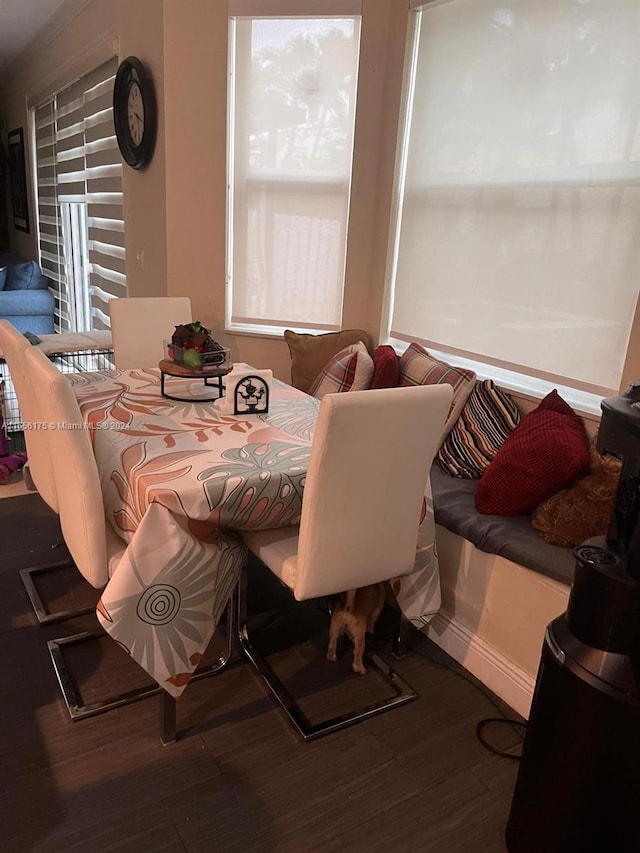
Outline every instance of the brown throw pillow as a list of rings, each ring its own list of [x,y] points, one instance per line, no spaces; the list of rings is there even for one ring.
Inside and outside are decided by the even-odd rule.
[[[369,337],[366,331],[355,329],[318,335],[297,333],[291,330],[285,330],[284,336],[289,348],[291,359],[291,384],[300,390],[308,392],[315,379],[334,355],[346,347],[361,341],[369,348]]]
[[[602,456],[595,450],[595,438],[590,445],[591,465],[590,472],[572,486],[557,493],[539,505],[533,513],[532,524],[544,540],[552,544],[568,547],[578,545],[591,537],[606,535],[615,499],[621,465],[620,461],[610,456]]]

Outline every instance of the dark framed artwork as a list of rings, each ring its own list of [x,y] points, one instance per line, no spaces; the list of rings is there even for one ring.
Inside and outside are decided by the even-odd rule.
[[[25,161],[24,139],[22,127],[8,132],[8,154],[14,227],[22,231],[30,233]]]

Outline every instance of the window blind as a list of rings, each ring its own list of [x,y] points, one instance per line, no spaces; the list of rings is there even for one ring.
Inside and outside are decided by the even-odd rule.
[[[50,278],[53,283],[56,323],[58,330],[69,329],[69,309],[67,303],[67,290],[64,264],[62,227],[58,197],[58,189],[56,175],[56,148],[55,105],[52,99],[34,109],[37,204],[37,216],[39,236],[40,263],[44,274]]]
[[[601,394],[617,393],[638,292],[640,201],[640,140],[636,85],[640,75],[640,6],[633,0],[549,0],[543,4],[516,0],[507,7],[492,0],[451,0],[422,7],[408,119],[392,292],[391,336],[403,340],[419,340],[438,349]]]
[[[41,205],[55,222],[55,240],[52,241],[53,223],[40,221],[40,250],[44,261],[45,252],[53,254],[49,265],[57,270],[58,295],[60,330],[104,329],[109,327],[107,304],[109,299],[126,295],[126,282],[122,174],[122,164],[115,136],[112,111],[112,93],[117,61],[115,57],[56,94],[52,100],[35,110],[39,209]],[[82,301],[86,300],[86,311],[82,311]]]
[[[260,326],[329,329],[340,328],[341,323],[359,41],[359,18],[263,18],[235,18],[231,25],[230,193],[228,271],[231,294],[228,322],[236,326]]]

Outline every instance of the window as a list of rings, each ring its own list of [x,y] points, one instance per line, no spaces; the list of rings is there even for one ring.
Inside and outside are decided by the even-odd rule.
[[[339,329],[341,325],[359,40],[359,17],[320,16],[316,17],[237,17],[231,19],[229,172],[228,273],[230,297],[227,301],[227,328],[280,332],[285,326],[301,329]]]
[[[116,57],[34,108],[40,259],[43,272],[53,280],[56,300],[56,331],[84,331],[109,328],[107,302],[112,298],[126,295],[125,256],[122,183],[122,165],[116,140],[112,112],[112,93],[117,61]]]
[[[640,262],[640,139],[637,83],[640,73],[640,5],[634,0],[550,0],[544,3],[517,0],[505,6],[492,0],[452,0],[425,4],[417,16],[401,173],[398,226],[395,240],[388,330],[392,339],[421,341],[435,349],[604,396],[618,393],[638,290]]]

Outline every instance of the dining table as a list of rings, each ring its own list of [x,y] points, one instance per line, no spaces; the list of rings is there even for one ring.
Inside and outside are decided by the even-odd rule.
[[[182,402],[162,397],[159,368],[68,375],[91,439],[101,483],[107,522],[124,542],[123,554],[101,594],[96,610],[101,625],[166,692],[177,700],[184,690],[202,658],[236,586],[246,557],[241,531],[297,525],[300,520],[305,481],[320,400],[273,378],[268,413],[236,415],[225,413],[218,402],[190,402],[186,380]],[[390,582],[401,611],[418,627],[425,625],[440,609],[440,588],[431,487],[428,480],[419,525],[415,562],[411,572]],[[393,452],[393,435],[389,435],[389,452]]]

